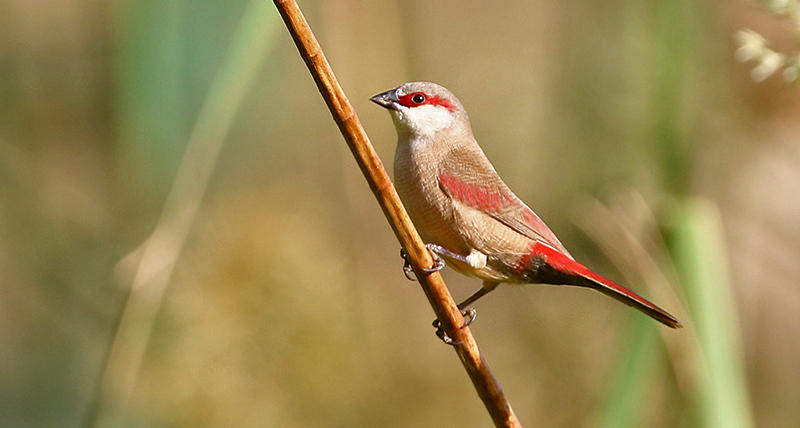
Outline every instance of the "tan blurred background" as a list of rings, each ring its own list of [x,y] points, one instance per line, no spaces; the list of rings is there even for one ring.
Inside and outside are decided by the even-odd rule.
[[[0,427],[486,427],[491,423],[452,350],[433,335],[431,310],[417,285],[404,279],[396,242],[271,3],[255,1],[6,0],[0,3]],[[794,53],[793,24],[748,1],[631,0],[534,2],[309,0],[300,3],[385,164],[390,169],[396,135],[388,115],[367,98],[409,80],[431,80],[451,88],[469,111],[478,140],[512,189],[538,212],[579,260],[657,301],[683,320],[687,328],[673,333],[612,300],[586,290],[552,287],[502,288],[477,305],[479,316],[471,330],[525,427],[798,427],[800,416],[800,92],[777,75],[757,84],[749,77],[754,64],[734,61],[734,34],[745,27],[757,30],[777,50]],[[473,292],[480,283],[445,270],[445,277],[458,300]],[[143,299],[129,299],[131,285],[153,268],[163,279],[161,286],[142,280]],[[198,146],[200,163],[186,166],[187,180],[174,185],[185,151]],[[193,192],[199,203],[182,205],[181,192]],[[224,82],[241,84],[238,100]],[[192,167],[211,172],[209,180],[194,175]],[[221,147],[204,152],[214,134]],[[154,230],[166,231],[162,241],[150,237]]]

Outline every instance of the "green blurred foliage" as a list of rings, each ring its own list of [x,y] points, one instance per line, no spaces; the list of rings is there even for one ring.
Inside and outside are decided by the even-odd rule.
[[[791,50],[791,26],[744,1],[679,1],[533,2],[308,0],[300,4],[385,164],[390,168],[396,134],[386,113],[368,101],[369,96],[410,80],[434,80],[455,92],[469,111],[478,140],[510,186],[540,214],[576,257],[603,274],[622,280],[679,315],[688,328],[672,333],[595,292],[555,287],[501,288],[477,306],[481,316],[471,329],[524,426],[711,427],[715,411],[743,399],[737,424],[753,426],[796,427],[800,422],[800,320],[795,315],[800,308],[800,197],[799,94],[776,77],[753,83],[748,66],[734,62],[732,34],[740,28],[754,28],[784,51]],[[277,31],[229,128],[211,176],[163,295],[131,393],[118,419],[125,427],[349,427],[488,426],[490,421],[453,352],[433,336],[432,313],[419,289],[401,275],[398,247],[287,33],[274,16],[263,20],[263,31]],[[116,397],[102,387],[107,359],[145,243],[165,211],[182,209],[164,205],[218,73],[228,61],[237,30],[254,11],[247,1],[7,0],[0,9],[0,427],[91,426]],[[621,261],[607,248],[629,248],[619,232],[598,240],[576,226],[601,214],[587,198],[600,200],[641,245],[655,272]],[[479,287],[477,281],[444,272],[455,297],[463,298]],[[632,191],[646,203],[642,211],[620,196]],[[707,272],[721,272],[711,291],[702,289]],[[693,215],[698,200],[720,216]],[[709,367],[708,348],[723,343],[711,360],[733,367]],[[710,299],[718,306],[706,309],[695,297]],[[645,289],[656,275],[667,282]]]

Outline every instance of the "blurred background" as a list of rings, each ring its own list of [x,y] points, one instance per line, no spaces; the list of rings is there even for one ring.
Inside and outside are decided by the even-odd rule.
[[[453,351],[434,336],[431,309],[417,285],[403,278],[397,243],[272,4],[264,0],[4,0],[0,12],[0,427],[486,427],[490,420]],[[756,84],[750,74],[756,64],[735,61],[735,33],[748,27],[760,33],[775,51],[796,52],[793,23],[748,0],[609,0],[602,2],[306,0],[300,4],[390,173],[396,135],[388,114],[367,98],[410,80],[433,80],[454,91],[469,111],[478,140],[510,187],[536,210],[580,261],[650,298],[680,318],[686,328],[671,332],[635,311],[589,290],[555,287],[502,287],[476,305],[480,315],[471,329],[524,427],[796,427],[800,425],[800,166],[800,92],[777,73]],[[457,301],[474,292],[480,283],[447,270],[443,273]]]

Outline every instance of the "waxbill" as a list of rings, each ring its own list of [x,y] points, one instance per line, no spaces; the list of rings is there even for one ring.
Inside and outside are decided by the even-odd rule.
[[[460,272],[483,279],[483,288],[459,305],[460,310],[495,288],[499,283],[571,285],[589,287],[637,309],[669,327],[678,328],[682,326],[675,317],[629,290],[595,273],[574,259],[554,234],[534,212],[510,190],[500,177],[474,138],[468,115],[459,100],[445,88],[432,82],[411,82],[374,96],[370,99],[390,112],[398,134],[394,166],[395,186],[414,224],[432,252],[445,259],[448,265]]]

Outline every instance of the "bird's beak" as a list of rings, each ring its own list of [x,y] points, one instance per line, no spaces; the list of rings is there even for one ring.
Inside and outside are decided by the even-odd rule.
[[[379,105],[388,109],[399,110],[400,108],[399,100],[397,94],[397,89],[392,89],[376,95],[369,99]]]

